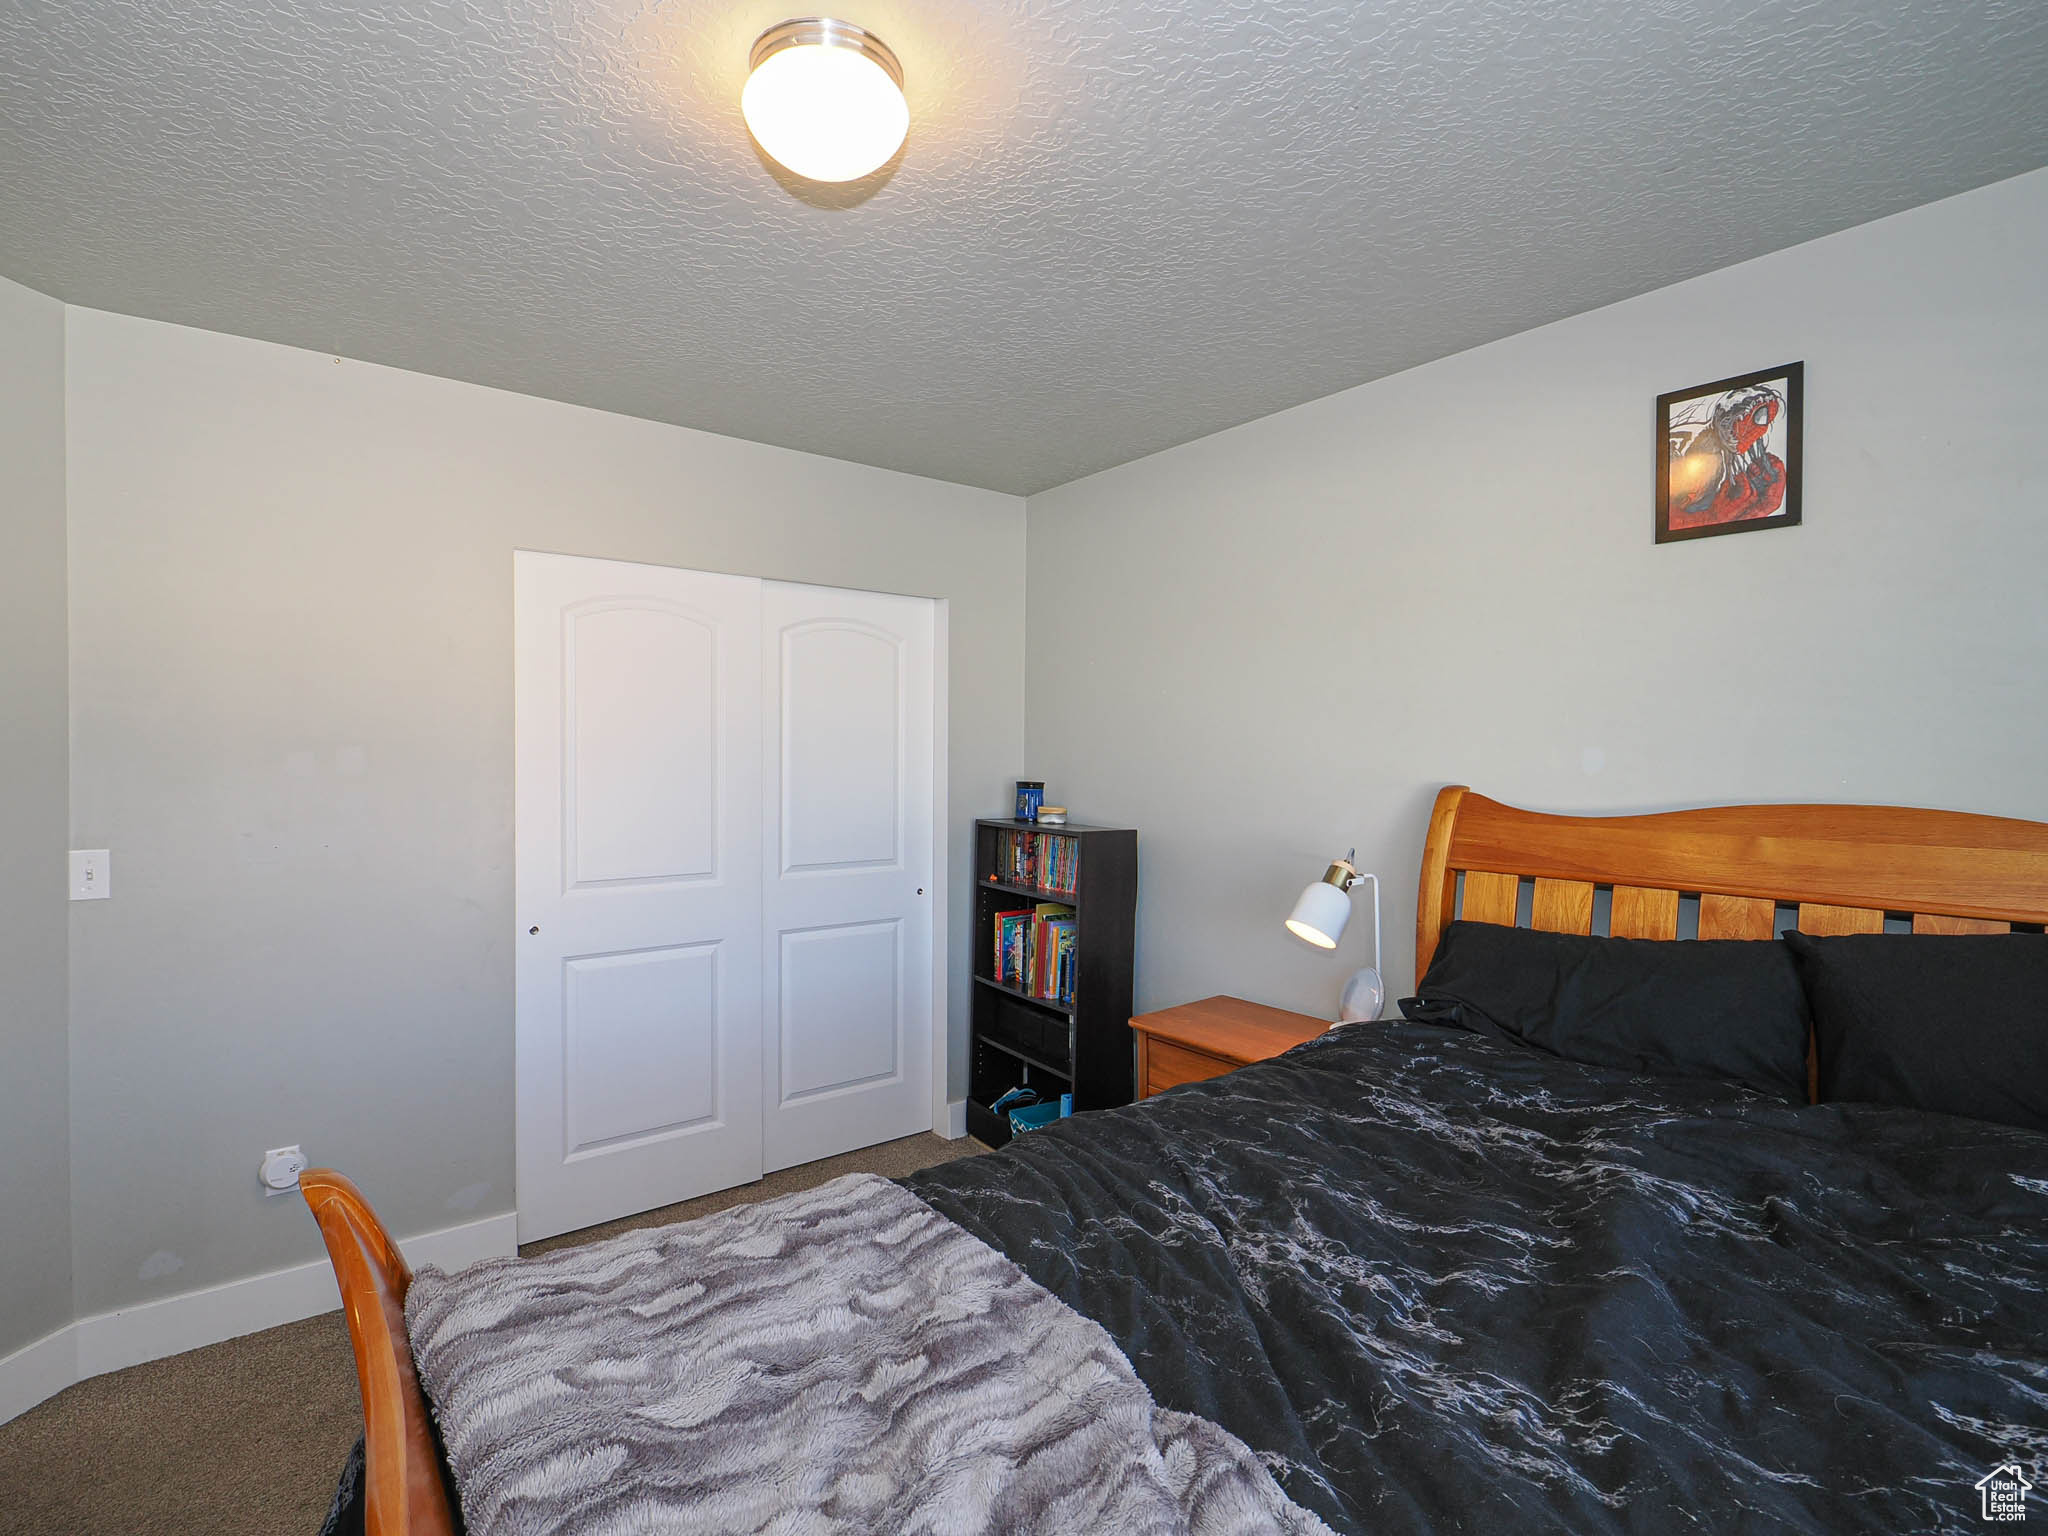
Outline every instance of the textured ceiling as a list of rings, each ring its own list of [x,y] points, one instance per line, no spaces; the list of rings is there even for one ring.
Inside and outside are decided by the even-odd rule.
[[[2041,0],[965,0],[841,0],[831,9],[878,32],[904,61],[913,127],[899,160],[848,194],[819,199],[778,178],[753,149],[736,107],[751,37],[815,0],[416,0],[412,3],[11,0],[0,6],[0,271],[72,302],[260,337],[1014,492],[1030,492],[1412,364],[2048,162],[2048,4]]]

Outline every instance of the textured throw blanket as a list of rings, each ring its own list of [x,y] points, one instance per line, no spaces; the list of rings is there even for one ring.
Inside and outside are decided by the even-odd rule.
[[[813,1190],[534,1259],[491,1260],[451,1275],[429,1267],[416,1276],[405,1309],[421,1378],[436,1410],[470,1536],[712,1532],[835,1533],[1325,1533],[1323,1522],[1287,1499],[1244,1443],[1205,1419],[1159,1409],[1107,1334],[901,1186],[859,1174]]]

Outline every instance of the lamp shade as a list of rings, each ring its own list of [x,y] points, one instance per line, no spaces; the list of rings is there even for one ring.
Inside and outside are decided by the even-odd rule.
[[[1285,923],[1287,928],[1298,937],[1320,948],[1335,949],[1351,916],[1352,901],[1344,889],[1325,880],[1318,880],[1305,889]]]

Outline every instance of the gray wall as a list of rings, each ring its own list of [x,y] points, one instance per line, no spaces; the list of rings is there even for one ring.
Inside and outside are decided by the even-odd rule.
[[[1412,981],[1414,885],[1430,800],[1445,781],[1541,809],[1620,811],[1739,799],[1907,802],[2048,819],[2048,171],[2041,171],[1508,339],[1030,498],[1027,746],[1031,769],[1078,818],[1141,828],[1140,1003],[1147,1008],[1223,991],[1330,1015],[1343,977],[1368,959],[1369,926],[1357,919],[1334,958],[1292,940],[1280,924],[1298,889],[1350,843],[1385,880],[1390,995]],[[1652,546],[1652,407],[1655,394],[1799,358],[1807,362],[1804,527]]]
[[[71,1246],[66,1077],[65,853],[67,780],[63,306],[56,300],[0,279],[0,1356],[70,1321]]]
[[[77,309],[69,311],[74,838],[113,850],[113,900],[73,908],[72,1044],[77,1305],[80,1315],[319,1256],[314,1230],[299,1202],[262,1198],[253,1173],[263,1148],[295,1141],[358,1178],[401,1234],[510,1210],[513,1197],[511,550],[524,547],[950,598],[954,923],[966,922],[968,821],[1005,800],[1022,755],[1023,504],[1014,498],[242,339]],[[954,942],[953,1023],[964,1040],[966,944]]]

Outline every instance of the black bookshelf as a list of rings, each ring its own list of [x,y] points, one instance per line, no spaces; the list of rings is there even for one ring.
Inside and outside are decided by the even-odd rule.
[[[970,1081],[966,1113],[969,1132],[989,1145],[1001,1145],[1012,1136],[1008,1121],[987,1107],[1011,1087],[1032,1086],[1046,1098],[1073,1091],[1077,1110],[1113,1107],[1133,1101],[1133,1071],[1129,1021],[1132,1009],[1137,868],[1137,831],[1075,824],[1055,826],[1004,819],[984,819],[976,822]],[[1070,1003],[1031,996],[1028,989],[995,979],[995,917],[1042,901],[1069,904],[1075,911],[1075,982]],[[997,859],[1003,833],[1072,837],[1079,846],[1074,891],[1061,892],[1015,881]]]

